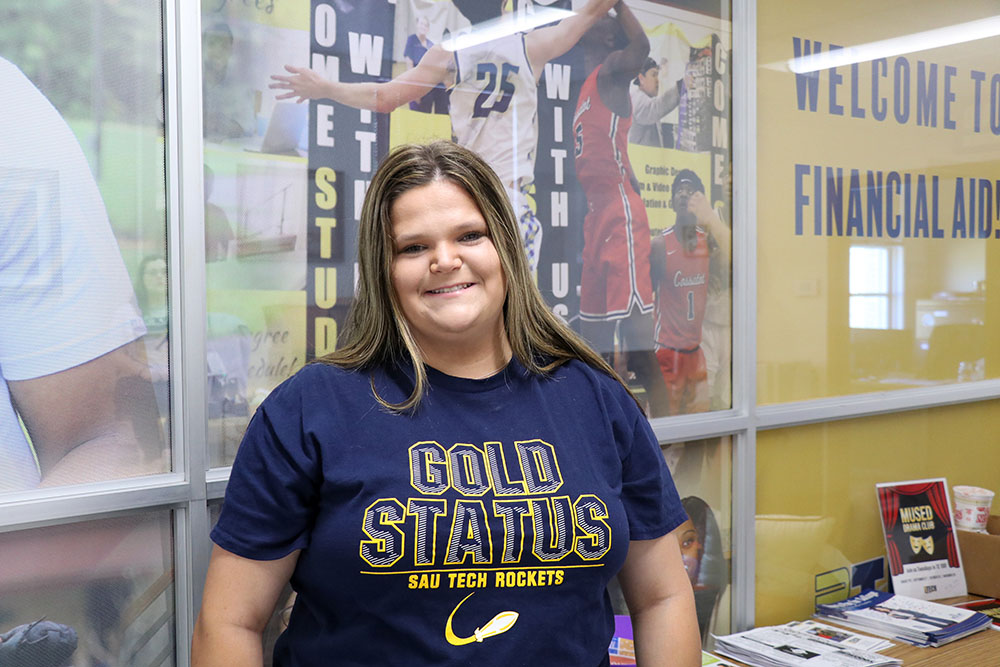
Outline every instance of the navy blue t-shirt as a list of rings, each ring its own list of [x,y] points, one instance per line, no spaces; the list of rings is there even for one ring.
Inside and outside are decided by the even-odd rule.
[[[567,363],[545,378],[528,372],[515,360],[503,371],[485,380],[459,379],[428,368],[430,388],[414,415],[392,414],[373,400],[370,377],[385,400],[401,402],[414,386],[407,370],[355,372],[320,364],[308,365],[273,391],[254,415],[235,460],[221,515],[211,538],[224,549],[246,558],[269,561],[302,549],[291,583],[298,594],[288,628],[275,645],[275,666],[330,664],[432,666],[605,665],[614,621],[606,586],[625,561],[629,540],[659,538],[687,519],[650,425],[618,382],[580,362]]]

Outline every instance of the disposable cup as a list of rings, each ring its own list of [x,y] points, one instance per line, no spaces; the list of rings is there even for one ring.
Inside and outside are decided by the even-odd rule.
[[[960,485],[953,487],[955,524],[958,529],[981,532],[986,532],[986,527],[990,513],[994,492],[980,487]]]

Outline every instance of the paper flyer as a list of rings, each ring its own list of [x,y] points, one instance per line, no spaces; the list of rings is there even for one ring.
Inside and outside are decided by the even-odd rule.
[[[939,478],[912,481],[876,484],[876,488],[893,589],[898,594],[921,599],[931,600],[963,595],[967,593],[957,540],[952,523],[952,515],[946,479]]]

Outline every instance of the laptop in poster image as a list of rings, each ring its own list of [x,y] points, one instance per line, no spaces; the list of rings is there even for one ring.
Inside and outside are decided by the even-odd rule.
[[[250,152],[302,156],[302,152],[298,147],[301,143],[308,119],[308,105],[291,102],[277,102],[274,106],[264,135],[258,146],[245,148]]]

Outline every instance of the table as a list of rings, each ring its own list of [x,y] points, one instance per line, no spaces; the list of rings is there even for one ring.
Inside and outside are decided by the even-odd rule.
[[[885,655],[902,659],[904,667],[987,667],[1000,665],[1000,631],[989,628],[985,630],[937,648],[917,647],[893,639],[894,646],[879,652]],[[979,596],[967,596],[937,601],[944,604],[952,604],[965,601],[984,599]],[[829,619],[821,619],[824,624],[837,625]],[[744,663],[726,658],[735,665],[744,665]],[[856,629],[844,628],[852,632],[862,632]]]
[[[918,647],[900,643],[892,648],[881,651],[886,655],[902,659],[905,667],[949,666],[987,667],[991,665],[1000,665],[1000,632],[989,628],[975,634],[937,648]]]

